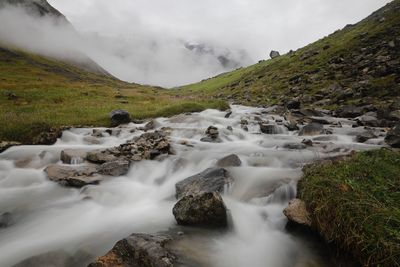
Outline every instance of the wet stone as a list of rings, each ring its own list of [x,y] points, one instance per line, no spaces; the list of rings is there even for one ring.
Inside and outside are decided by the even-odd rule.
[[[201,226],[218,227],[223,227],[227,225],[227,214],[226,207],[219,192],[206,192],[193,195],[185,196],[178,201],[175,205],[173,209],[173,213],[178,224],[183,225]]]
[[[300,130],[299,135],[300,136],[308,136],[324,134],[324,128],[322,124],[317,123],[313,122],[305,126]]]
[[[242,165],[242,162],[238,156],[234,154],[231,154],[219,160],[218,159],[217,166],[222,167],[238,167]]]
[[[168,243],[172,241],[171,237],[167,235],[153,234],[132,234],[132,235],[117,242],[111,250],[105,255],[99,258],[87,267],[114,267],[118,266],[123,267],[173,267],[176,257],[168,248]]]
[[[210,168],[198,174],[194,175],[179,182],[175,185],[176,189],[176,198],[179,199],[185,196],[190,195],[194,195],[203,192],[223,192],[225,188],[229,186],[233,182],[233,178],[231,178],[226,170],[222,168],[216,167],[214,168]]]

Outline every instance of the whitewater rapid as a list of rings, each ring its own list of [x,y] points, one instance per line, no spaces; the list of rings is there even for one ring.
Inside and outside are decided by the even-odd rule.
[[[250,266],[254,267],[329,266],[329,260],[320,248],[320,244],[303,237],[294,236],[285,230],[286,219],[282,211],[296,194],[296,184],[302,173],[301,169],[304,164],[323,158],[347,153],[352,150],[362,150],[380,147],[383,138],[371,139],[365,144],[355,142],[355,134],[361,131],[345,119],[333,119],[342,123],[343,127],[329,127],[334,133],[330,135],[307,137],[298,136],[297,132],[289,132],[284,126],[278,125],[281,133],[276,135],[261,134],[256,117],[278,124],[285,118],[267,113],[265,109],[240,106],[232,106],[232,116],[225,118],[226,112],[207,110],[200,113],[184,114],[170,118],[155,118],[156,128],[172,127],[171,141],[175,154],[152,161],[143,161],[133,164],[128,174],[123,177],[108,177],[98,185],[86,186],[80,189],[64,187],[47,179],[43,169],[50,164],[59,163],[61,150],[72,148],[90,150],[117,146],[143,133],[139,128],[145,124],[131,124],[121,127],[119,136],[92,137],[93,128],[68,129],[53,146],[25,146],[13,147],[0,154],[0,215],[6,213],[11,214],[11,222],[8,227],[0,228],[0,267],[9,267],[33,256],[54,251],[64,251],[76,259],[76,266],[85,266],[97,257],[105,254],[117,241],[134,233],[155,233],[163,231],[182,231],[188,236],[182,244],[198,266],[233,267]],[[176,183],[215,165],[216,161],[232,153],[238,155],[243,163],[241,167],[226,168],[235,181],[231,188],[223,195],[230,217],[230,228],[225,231],[209,231],[178,227],[172,214]],[[209,125],[217,126],[222,143],[209,143],[199,142]],[[300,143],[305,138],[313,139],[319,145],[300,150],[282,148],[285,143]],[[248,131],[242,129],[240,123],[244,119],[249,120]]]

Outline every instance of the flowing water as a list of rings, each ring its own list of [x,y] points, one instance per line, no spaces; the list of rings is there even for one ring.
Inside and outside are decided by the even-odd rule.
[[[169,127],[173,129],[171,139],[175,154],[159,160],[143,161],[134,164],[126,176],[107,178],[99,185],[93,185],[78,189],[63,187],[47,179],[43,171],[47,165],[60,162],[60,152],[66,148],[93,149],[117,146],[143,133],[139,130],[132,131],[143,125],[130,124],[121,128],[119,136],[91,137],[92,129],[72,129],[64,132],[62,137],[53,146],[27,146],[13,147],[0,155],[0,214],[11,216],[9,227],[0,228],[0,267],[7,267],[33,256],[54,251],[64,251],[76,259],[74,266],[84,266],[96,257],[105,254],[116,242],[132,233],[154,233],[162,231],[184,231],[186,237],[179,245],[193,260],[191,265],[224,267],[247,266],[274,267],[329,266],[329,260],[318,242],[302,237],[296,237],[285,230],[286,219],[282,212],[289,200],[296,196],[296,184],[302,173],[301,168],[304,164],[323,158],[342,154],[354,150],[364,150],[378,147],[383,138],[370,140],[368,144],[361,144],[354,141],[358,128],[352,128],[346,119],[337,119],[344,127],[332,127],[333,134],[314,137],[315,146],[300,150],[284,149],[283,145],[287,143],[299,143],[304,139],[295,132],[288,132],[285,127],[277,125],[281,133],[277,135],[261,134],[255,116],[274,123],[284,119],[278,116],[265,114],[263,109],[232,105],[233,114],[228,118],[224,117],[226,113],[214,110],[168,118],[155,119],[157,127]],[[235,181],[223,197],[230,214],[230,228],[225,231],[214,231],[201,229],[177,227],[171,210],[175,202],[175,183],[215,165],[217,160],[232,153],[237,154],[243,162],[242,166],[226,168]],[[200,143],[206,128],[211,125],[218,126],[222,143]],[[241,129],[240,124],[241,119],[249,119],[248,132]],[[76,158],[73,163],[83,165],[82,159]],[[227,130],[232,125],[233,131]]]

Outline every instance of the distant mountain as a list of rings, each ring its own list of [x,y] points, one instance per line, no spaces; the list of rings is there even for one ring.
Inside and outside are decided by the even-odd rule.
[[[67,23],[69,23],[68,22],[64,15],[56,9],[49,4],[46,0],[0,0],[0,7],[4,7],[6,5],[10,5],[17,6],[21,7],[25,9],[31,14],[34,16],[41,16],[39,17],[47,16],[51,16],[57,18],[59,18],[61,22]]]
[[[198,43],[185,43],[184,46],[186,49],[200,56],[205,56],[205,55],[214,57],[220,64],[224,69],[228,70],[232,70],[240,67],[246,64],[250,61],[249,55],[243,50],[235,50],[233,51],[229,49],[225,48],[220,48],[209,45],[202,43],[196,44]]]
[[[61,25],[71,29],[69,30],[78,36],[79,34],[73,27],[72,25],[63,14],[53,7],[45,0],[0,0],[0,9],[5,8],[8,6],[24,9],[27,13],[33,17],[42,18],[51,18],[57,25]],[[109,76],[113,76],[105,70],[93,60],[88,56],[79,51],[75,51],[73,57],[60,57],[56,59],[61,60],[90,72],[103,75]],[[2,41],[0,38],[0,47]]]

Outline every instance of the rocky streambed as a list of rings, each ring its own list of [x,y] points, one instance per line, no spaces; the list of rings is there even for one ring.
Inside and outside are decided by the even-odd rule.
[[[56,143],[50,146],[24,146],[12,147],[0,154],[0,266],[214,266],[218,267],[237,266],[297,266],[332,266],[332,256],[321,242],[309,236],[297,236],[286,229],[287,219],[282,211],[296,195],[296,185],[302,174],[302,167],[306,164],[326,158],[343,155],[355,151],[383,147],[387,129],[373,126],[367,116],[351,119],[332,117],[328,111],[316,110],[279,111],[276,107],[266,108],[253,108],[233,105],[230,112],[212,110],[191,114],[184,114],[170,118],[159,118],[149,122],[130,123],[114,128],[85,128],[65,130]]]

